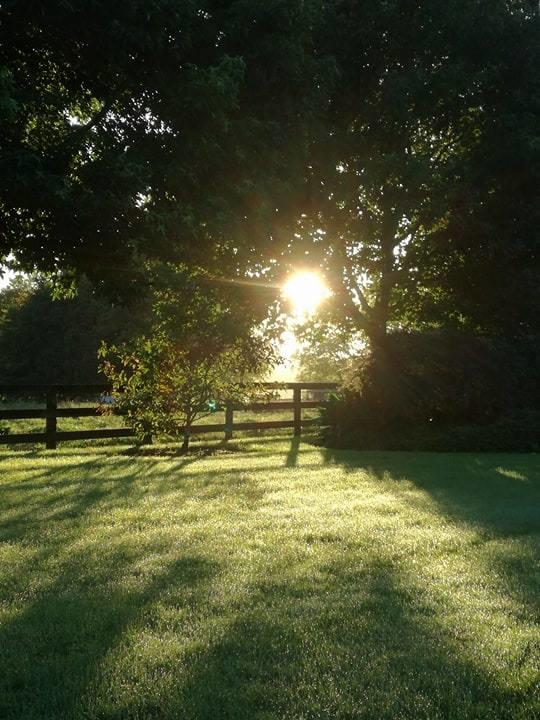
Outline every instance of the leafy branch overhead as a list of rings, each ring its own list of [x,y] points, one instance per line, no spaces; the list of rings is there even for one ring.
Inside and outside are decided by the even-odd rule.
[[[465,327],[468,331],[525,335],[538,329],[537,277],[539,272],[538,129],[540,44],[537,5],[527,0],[392,0],[360,3],[355,0],[205,0],[161,0],[124,3],[40,0],[3,3],[0,27],[0,260],[10,256],[24,269],[58,272],[67,281],[86,272],[98,289],[105,285],[113,298],[137,297],[149,283],[148,261],[185,265],[214,277],[233,279],[283,274],[286,265],[322,268],[333,291],[333,307],[328,303],[333,324],[367,336],[372,345],[384,345],[387,331],[400,328]]]
[[[144,279],[139,260],[150,257],[237,269],[239,251],[251,252],[254,231],[266,234],[278,207],[286,210],[294,177],[300,177],[304,161],[301,124],[315,105],[320,91],[306,79],[320,77],[319,62],[311,53],[309,29],[318,13],[318,2],[243,0],[226,3],[163,0],[125,3],[44,0],[34,3],[3,3],[0,28],[0,259],[12,252],[23,269],[83,271],[95,281],[135,290]]]

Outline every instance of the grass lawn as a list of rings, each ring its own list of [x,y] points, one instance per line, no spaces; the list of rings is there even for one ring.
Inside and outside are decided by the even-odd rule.
[[[540,462],[538,456],[332,452],[280,436],[242,439],[212,455],[129,455],[123,446],[60,447],[58,451],[0,449],[0,717],[4,720],[118,719],[329,719],[532,720],[540,717]]]

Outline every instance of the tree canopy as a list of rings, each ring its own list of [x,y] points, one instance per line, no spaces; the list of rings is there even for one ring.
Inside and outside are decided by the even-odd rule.
[[[82,271],[98,282],[110,280],[117,286],[138,287],[144,279],[140,260],[150,257],[236,269],[239,253],[254,254],[255,232],[259,245],[268,240],[268,229],[278,210],[285,216],[292,200],[291,184],[296,173],[303,173],[305,124],[315,106],[323,67],[313,51],[311,34],[321,4],[313,0],[235,0],[225,3],[210,0],[159,0],[122,3],[51,0],[30,3],[8,0],[0,8],[0,259],[11,251],[23,269]]]
[[[374,343],[381,342],[388,328],[464,324],[473,329],[529,331],[539,317],[532,308],[538,269],[538,128],[538,23],[530,2],[452,1],[361,3],[346,0],[329,4],[329,18],[320,42],[337,61],[338,76],[320,132],[313,137],[307,182],[309,198],[297,228],[291,262],[308,253],[325,268],[335,292],[333,320],[362,329]]]
[[[149,282],[148,261],[203,270],[206,276],[246,277],[279,276],[287,264],[322,267],[335,294],[330,315],[335,327],[366,334],[373,344],[382,343],[389,328],[461,327],[476,332],[525,334],[538,331],[538,179],[539,27],[536,3],[526,0],[389,0],[377,4],[352,0],[158,0],[121,3],[51,0],[28,3],[6,0],[0,10],[0,259],[11,252],[22,268],[87,274],[93,282],[136,294]]]

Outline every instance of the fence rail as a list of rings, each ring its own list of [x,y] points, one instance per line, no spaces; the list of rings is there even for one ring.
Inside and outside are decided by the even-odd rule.
[[[43,397],[45,401],[45,408],[0,409],[0,420],[37,419],[45,419],[44,432],[21,433],[8,433],[0,436],[0,444],[37,443],[45,443],[47,449],[55,449],[59,441],[133,437],[135,433],[129,428],[105,428],[89,430],[59,431],[57,427],[57,420],[61,418],[98,417],[100,404],[90,407],[58,408],[59,397],[82,398],[105,394],[111,392],[111,386],[104,384],[91,385],[0,385],[0,395],[16,397]],[[281,428],[292,428],[295,436],[299,436],[303,427],[314,424],[318,420],[302,418],[302,409],[322,407],[326,402],[322,400],[302,400],[302,390],[332,391],[338,387],[336,383],[328,382],[293,382],[289,383],[260,383],[266,389],[293,390],[293,400],[273,401],[241,405],[230,403],[225,404],[225,422],[218,424],[204,424],[191,426],[191,435],[223,432],[225,439],[231,439],[235,430],[259,430]],[[284,420],[234,423],[234,411],[292,410],[292,420]]]

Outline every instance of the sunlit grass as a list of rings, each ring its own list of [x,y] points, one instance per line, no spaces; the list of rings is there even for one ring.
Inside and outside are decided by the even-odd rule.
[[[150,449],[146,455],[125,454],[125,447],[61,447],[58,451],[0,450],[0,718],[175,718],[324,718],[527,719],[539,717],[540,472],[537,456],[335,452],[276,436],[239,440],[208,455],[201,451],[184,457]]]

